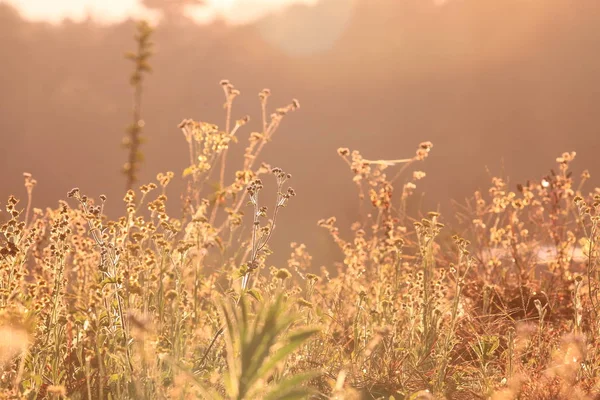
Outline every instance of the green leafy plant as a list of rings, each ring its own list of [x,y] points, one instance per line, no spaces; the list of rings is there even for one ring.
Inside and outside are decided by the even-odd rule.
[[[271,400],[302,399],[315,392],[302,384],[318,374],[310,371],[293,374],[283,372],[280,368],[281,364],[318,332],[318,328],[297,328],[290,330],[298,316],[290,313],[282,295],[278,295],[271,304],[261,304],[253,319],[250,305],[246,297],[242,297],[237,307],[229,303],[224,305],[222,311],[226,324],[227,373],[226,386],[229,398],[238,400],[245,399],[262,398]],[[266,384],[272,380],[271,386]]]

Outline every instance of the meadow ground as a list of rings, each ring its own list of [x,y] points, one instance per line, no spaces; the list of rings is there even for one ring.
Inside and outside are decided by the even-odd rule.
[[[227,81],[223,81],[228,121],[223,129],[205,122],[183,120],[179,126],[189,147],[190,166],[181,173],[189,183],[186,193],[168,193],[172,172],[157,175],[156,181],[126,192],[122,217],[111,221],[104,213],[105,195],[93,200],[75,187],[57,209],[35,209],[34,177],[24,174],[28,199],[9,198],[0,217],[0,394],[6,399],[185,399],[208,398],[239,399],[600,399],[600,335],[599,254],[600,188],[586,188],[589,172],[573,175],[569,170],[576,153],[565,153],[556,159],[558,166],[542,179],[510,188],[502,178],[494,178],[488,191],[475,193],[470,201],[457,206],[456,216],[443,216],[434,212],[409,216],[407,205],[425,174],[417,168],[430,154],[432,143],[422,142],[413,155],[401,160],[367,160],[357,151],[340,148],[337,155],[350,167],[364,214],[348,230],[337,227],[335,216],[318,222],[344,254],[338,264],[319,269],[312,265],[308,248],[293,242],[287,265],[270,266],[268,245],[273,234],[294,227],[276,226],[278,213],[285,213],[288,202],[303,201],[290,186],[291,174],[260,162],[260,154],[286,117],[300,106],[296,101],[270,112],[268,89],[260,92],[262,132],[247,133],[243,128],[248,119],[231,120],[232,105],[239,92]],[[228,147],[238,141],[247,143],[242,168],[229,178],[224,172]],[[170,217],[166,206],[171,210],[183,210],[181,217]]]

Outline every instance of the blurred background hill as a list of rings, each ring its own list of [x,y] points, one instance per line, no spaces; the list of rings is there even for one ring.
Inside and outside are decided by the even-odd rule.
[[[287,105],[292,98],[300,99],[301,110],[286,117],[276,136],[263,153],[263,160],[294,174],[291,184],[299,194],[282,215],[273,244],[279,257],[287,257],[289,241],[305,242],[320,266],[337,256],[325,231],[316,227],[316,220],[336,214],[342,225],[355,220],[359,205],[350,173],[335,151],[342,146],[360,150],[367,159],[411,157],[420,141],[429,140],[435,144],[430,156],[419,168],[428,173],[417,190],[425,192],[424,210],[440,207],[447,218],[453,215],[450,199],[460,200],[489,185],[489,173],[509,175],[513,188],[520,180],[544,176],[562,151],[577,151],[575,169],[600,174],[600,9],[597,0],[324,0],[286,5],[282,2],[265,13],[256,12],[260,2],[240,1],[240,17],[232,0],[228,15],[211,15],[196,5],[196,19],[184,12],[185,2],[147,0],[145,6],[160,14],[153,39],[157,52],[150,62],[154,70],[145,83],[143,111],[146,139],[140,184],[152,180],[158,172],[172,170],[178,173],[187,166],[187,147],[177,124],[186,117],[224,124],[220,80],[227,77],[242,93],[234,105],[234,118],[249,114],[254,119],[241,133],[240,154],[249,131],[260,130],[258,92],[265,87],[272,89],[271,106]],[[130,63],[122,55],[133,48],[134,15],[110,22],[90,16],[79,20],[49,21],[29,18],[12,3],[0,0],[0,200],[13,193],[24,199],[22,172],[30,172],[39,182],[34,194],[35,207],[55,206],[74,185],[92,197],[104,193],[109,197],[108,213],[113,216],[122,211],[125,180],[120,170],[127,156],[120,144],[131,115]],[[178,178],[168,192],[178,195],[184,186]],[[175,214],[180,202],[174,197],[169,205]]]

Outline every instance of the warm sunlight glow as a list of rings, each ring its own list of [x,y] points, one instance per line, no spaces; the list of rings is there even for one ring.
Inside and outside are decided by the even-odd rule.
[[[279,12],[289,6],[295,4],[314,5],[319,0],[205,0],[203,5],[199,6],[186,6],[186,15],[195,20],[201,23],[209,22],[215,18],[223,18],[229,22],[235,24],[241,24],[257,20],[269,14]]]
[[[182,14],[200,24],[208,23],[220,18],[231,24],[245,24],[260,20],[259,29],[264,38],[274,46],[293,56],[313,54],[329,50],[343,34],[353,14],[355,0],[204,0],[201,5],[187,4],[182,0]],[[33,21],[41,21],[57,24],[66,19],[79,22],[90,19],[100,23],[118,23],[130,18],[145,19],[154,24],[158,23],[162,16],[158,8],[145,7],[143,0],[0,0],[14,6],[24,18]]]
[[[27,19],[34,21],[42,21],[54,23],[59,23],[66,18],[76,21],[81,21],[89,18],[102,23],[114,23],[122,21],[128,18],[143,18],[157,23],[161,14],[142,5],[141,0],[0,0],[0,3],[7,3],[13,6]],[[234,24],[251,22],[268,14],[279,11],[292,4],[303,4],[314,5],[318,0],[206,0],[202,6],[186,6],[185,15],[201,23],[209,22],[216,18],[223,18],[227,21]]]
[[[24,18],[34,21],[43,21],[53,23],[59,23],[67,18],[78,22],[90,18],[98,22],[105,23],[110,23],[119,22],[131,17],[148,19],[155,22],[159,17],[158,13],[150,10],[143,6],[139,0],[56,0],[52,1],[44,0],[0,0],[0,3],[5,2],[15,7],[21,14]]]
[[[301,56],[314,54],[330,50],[344,33],[354,14],[356,0],[321,0],[313,5],[307,6],[298,5],[288,8],[280,13],[274,14],[265,19],[259,26],[261,32],[264,39],[292,56]]]

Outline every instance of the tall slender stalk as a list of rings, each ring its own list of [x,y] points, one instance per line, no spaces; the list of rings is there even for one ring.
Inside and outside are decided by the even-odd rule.
[[[133,97],[132,122],[127,128],[127,135],[123,141],[123,146],[129,151],[127,161],[123,167],[123,171],[126,177],[126,190],[132,189],[134,184],[138,179],[138,173],[140,169],[140,164],[143,160],[143,153],[139,150],[143,141],[141,133],[144,126],[144,122],[141,117],[142,104],[143,84],[145,74],[151,72],[151,68],[148,61],[152,53],[151,49],[153,44],[150,39],[153,30],[146,21],[141,21],[137,23],[136,32],[134,38],[137,44],[136,52],[128,52],[125,57],[134,63],[134,70],[130,77],[130,85],[134,88]]]

